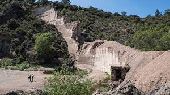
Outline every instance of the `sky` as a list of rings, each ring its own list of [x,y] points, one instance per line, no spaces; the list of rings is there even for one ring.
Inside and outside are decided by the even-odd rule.
[[[157,9],[158,9],[162,12],[164,12],[164,10],[169,9],[170,9],[170,0],[71,0],[71,4],[78,5],[83,7],[87,7],[91,6],[96,7],[105,11],[112,12],[121,12],[123,11],[127,12],[127,15],[137,15],[141,17],[146,17],[148,15],[154,15],[156,10]],[[50,0],[53,1],[62,1],[60,0]]]

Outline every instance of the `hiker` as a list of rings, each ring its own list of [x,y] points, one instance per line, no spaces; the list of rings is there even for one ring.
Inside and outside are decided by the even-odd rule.
[[[34,75],[32,73],[31,78],[31,82],[33,82]]]
[[[28,77],[29,81],[32,82],[33,82],[34,75],[32,74],[31,73]]]
[[[31,75],[32,74],[28,75],[28,79],[31,83]]]

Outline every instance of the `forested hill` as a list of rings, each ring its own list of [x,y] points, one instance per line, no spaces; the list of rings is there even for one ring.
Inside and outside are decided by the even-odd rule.
[[[170,10],[166,10],[163,14],[158,10],[155,12],[155,16],[148,16],[145,18],[141,18],[136,15],[131,15],[127,16],[125,11],[120,14],[117,12],[113,13],[109,12],[105,12],[94,7],[86,8],[74,5],[70,5],[69,0],[62,0],[62,2],[53,2],[46,0],[38,0],[36,3],[35,0],[1,0],[0,3],[0,57],[9,57],[13,59],[13,63],[20,63],[24,62],[29,63],[53,63],[61,65],[57,63],[64,63],[59,59],[66,59],[65,63],[66,62],[70,61],[67,46],[67,44],[60,33],[56,31],[58,31],[55,26],[46,24],[45,22],[35,17],[32,13],[33,9],[38,7],[45,6],[53,6],[58,13],[66,18],[65,21],[67,22],[76,21],[80,21],[80,25],[81,35],[85,42],[91,42],[97,40],[103,40],[116,41],[129,46],[137,48],[143,50],[170,50]]]
[[[26,64],[30,63],[31,64],[48,64],[48,63],[52,64],[59,65],[63,64],[64,60],[69,60],[69,55],[66,42],[62,36],[58,31],[55,26],[46,24],[45,22],[35,17],[32,13],[33,7],[36,6],[36,3],[32,2],[29,0],[1,0],[0,3],[0,57],[3,58],[7,57],[13,60],[12,61],[7,63],[13,63],[13,65],[18,64],[22,64],[22,63]],[[0,66],[4,63],[1,63],[0,65]],[[7,64],[10,65],[12,64]]]
[[[60,15],[67,17],[66,22],[75,21],[80,21],[81,32],[85,42],[90,42],[98,39],[103,40],[116,41],[129,46],[134,47],[138,49],[145,50],[169,50],[170,48],[170,9],[164,10],[166,11],[162,13],[158,10],[155,11],[155,16],[152,16],[148,15],[148,16],[144,18],[140,18],[139,16],[135,15],[126,15],[126,12],[121,12],[121,15],[117,12],[113,13],[109,12],[105,12],[102,10],[92,7],[88,8],[84,8],[79,6],[74,5],[70,5],[70,4],[69,0],[63,0],[63,2],[54,2],[53,4],[54,8],[60,13]]]
[[[84,8],[74,5],[64,5],[61,3],[57,3],[59,2],[53,4],[56,10],[60,12],[60,15],[67,17],[66,21],[68,22],[73,21],[80,21],[81,23],[80,28],[81,26],[82,35],[85,39],[86,42],[90,42],[94,41],[98,39],[105,40],[115,40],[121,43],[123,43],[137,30],[137,26],[141,23],[142,23],[139,16],[136,15],[126,16],[126,12],[122,12],[122,15],[117,12],[113,14],[110,12],[105,12],[96,8],[92,7],[88,8]]]

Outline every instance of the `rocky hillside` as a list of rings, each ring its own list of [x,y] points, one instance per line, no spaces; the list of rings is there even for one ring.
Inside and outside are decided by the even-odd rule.
[[[67,27],[62,25],[62,20],[57,22],[61,23],[60,27],[61,27],[58,31],[55,27],[55,26],[45,22],[35,16],[32,11],[37,4],[36,5],[33,1],[27,0],[23,1],[17,0],[3,0],[0,4],[0,15],[0,58],[7,58],[12,59],[12,65],[20,64],[25,63],[28,65],[30,64],[49,65],[53,65],[60,66],[63,64],[64,60],[70,63],[67,61],[71,61],[69,57],[70,57],[68,50],[68,49],[67,43],[69,39],[64,39],[62,36],[61,32],[57,32],[59,31],[64,31],[62,30],[60,29],[65,29],[64,27]],[[68,30],[63,30],[66,32],[71,30],[67,29]],[[74,43],[73,39],[70,43]],[[75,27],[73,26],[73,24],[71,28]],[[75,52],[74,49],[73,52]],[[72,33],[68,34],[69,35]]]
[[[69,52],[79,56],[78,57],[77,59],[78,64],[86,64],[90,65],[93,71],[106,72],[110,74],[111,74],[111,67],[121,67],[123,68],[128,66],[130,68],[129,72],[127,72],[126,76],[122,85],[125,82],[130,80],[134,84],[136,88],[144,92],[148,92],[155,89],[155,88],[166,84],[170,79],[169,74],[168,76],[169,71],[170,53],[169,51],[142,51],[131,48],[127,46],[125,46],[114,41],[97,40],[93,42],[87,42],[83,44],[82,48],[78,52],[78,46],[76,41],[72,38],[74,33],[77,33],[76,29],[75,31],[74,29],[72,24],[68,23],[69,24],[62,22],[64,21],[63,17],[58,18],[56,10],[55,12],[53,8],[48,8],[50,9],[41,12],[41,16],[38,17],[40,17],[47,22],[55,25],[60,31],[67,42],[69,49],[70,47]],[[67,25],[71,25],[72,26],[67,26]],[[60,28],[61,28],[63,29],[61,31]],[[76,23],[75,25],[74,27],[76,27]],[[66,30],[68,29],[69,31]],[[72,42],[74,43],[69,43]]]
[[[62,17],[58,17],[57,11],[54,11],[54,8],[50,8],[50,6],[48,6],[46,7],[36,8],[38,9],[34,10],[35,15],[36,15],[43,20],[47,22],[46,23],[55,25],[60,33],[61,33],[63,37],[66,41],[68,45],[68,49],[70,53],[71,54],[73,55],[77,53],[78,49],[78,42],[76,42],[77,36],[74,36],[74,34],[78,34],[74,32],[78,32],[76,30],[78,22],[74,22],[65,24],[64,22],[64,18]]]
[[[88,8],[84,8],[80,6],[68,4],[65,4],[61,2],[54,2],[53,5],[54,9],[57,10],[59,15],[64,16],[65,16],[66,20],[66,22],[79,21],[80,21],[80,25],[79,25],[81,32],[81,36],[85,39],[82,39],[86,42],[91,42],[97,40],[101,40],[116,41],[122,44],[127,45],[133,48],[136,48],[142,50],[153,51],[157,50],[161,51],[165,51],[170,49],[170,32],[169,34],[170,26],[170,22],[169,24],[170,16],[170,10],[168,9],[163,12],[164,11],[161,12],[158,10],[155,11],[155,15],[142,18],[136,15],[126,15],[126,12],[121,12],[121,14],[117,12],[112,13],[103,11],[103,10],[92,7],[92,6]]]
[[[119,91],[130,86],[126,84],[129,80],[132,84],[130,87],[145,93],[150,93],[155,94],[158,90],[158,95],[163,93],[170,94],[164,90],[169,90],[170,72],[169,67],[170,63],[170,52],[168,51],[170,48],[170,22],[169,24],[170,16],[170,11],[168,10],[162,15],[158,14],[154,16],[143,18],[143,19],[135,15],[127,16],[125,12],[122,12],[122,14],[105,12],[92,7],[88,8],[84,8],[68,4],[64,4],[63,2],[51,2],[40,0],[39,2],[35,2],[27,0],[22,1],[18,0],[3,0],[0,4],[0,57],[4,58],[6,57],[10,58],[7,65],[30,64],[53,64],[58,66],[74,67],[74,62],[71,60],[70,55],[75,58],[77,63],[76,66],[81,69],[84,68],[90,72],[88,78],[92,78],[95,80],[100,81],[106,77],[106,73],[111,75],[113,83],[116,82],[117,84],[115,89]],[[0,66],[3,65],[1,61]],[[142,50],[148,50],[146,51],[140,51]],[[160,51],[153,51],[158,50]]]

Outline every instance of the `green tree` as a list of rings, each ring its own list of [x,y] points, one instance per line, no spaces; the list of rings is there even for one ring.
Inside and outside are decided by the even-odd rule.
[[[49,58],[50,58],[53,51],[53,43],[55,39],[55,36],[51,33],[47,32],[49,33],[45,33],[39,34],[37,35],[35,41],[35,49],[37,53],[38,57],[45,59],[45,61],[48,60],[49,62]]]

